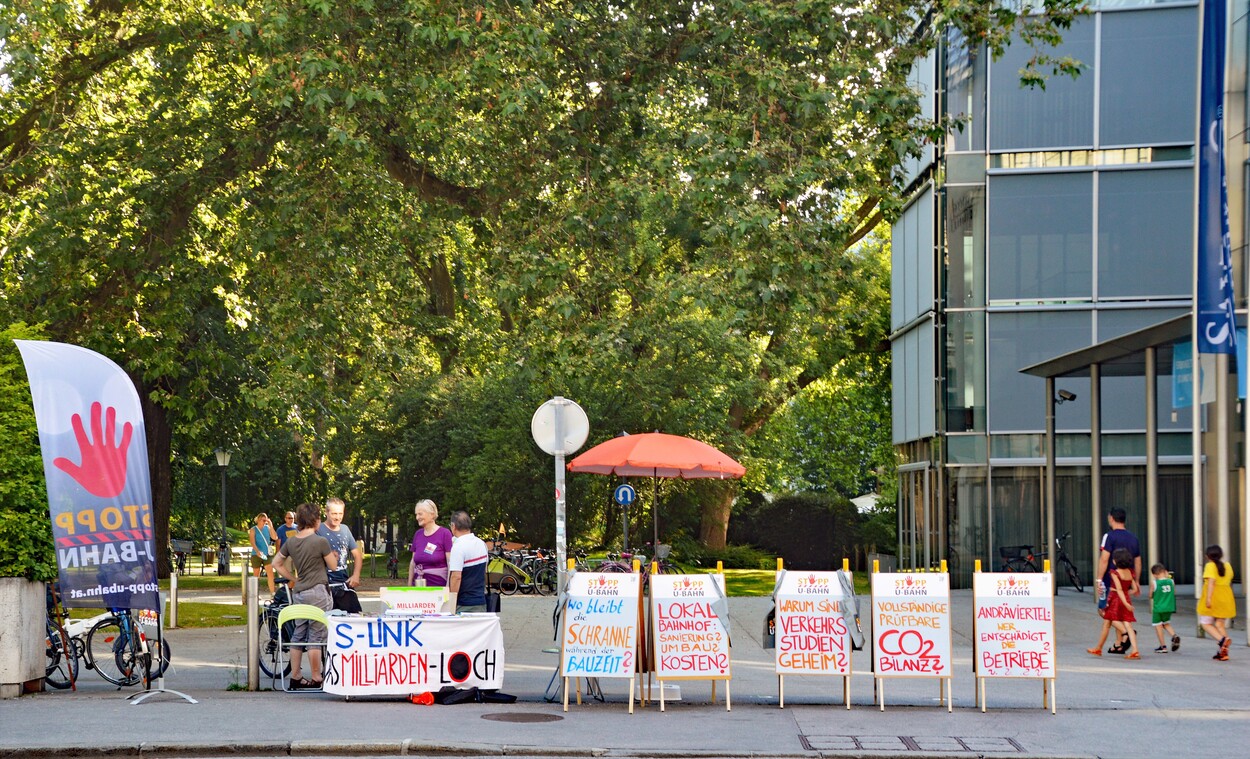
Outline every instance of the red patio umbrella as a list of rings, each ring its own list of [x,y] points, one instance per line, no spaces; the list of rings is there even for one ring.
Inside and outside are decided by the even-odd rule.
[[[741,478],[745,473],[745,468],[731,457],[712,446],[692,438],[656,432],[621,436],[613,438],[590,449],[570,461],[567,466],[569,471],[624,476],[644,476],[691,479],[700,478]],[[653,501],[653,527],[655,546],[659,545],[657,511]],[[658,484],[653,490],[658,498]]]

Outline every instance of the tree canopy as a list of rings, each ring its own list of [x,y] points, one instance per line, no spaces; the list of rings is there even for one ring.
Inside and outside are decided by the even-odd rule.
[[[1014,37],[1045,44],[1071,21],[1079,0],[1025,3],[1026,13],[998,0],[810,0],[476,2],[442,0],[33,0],[0,6],[0,307],[7,319],[46,323],[47,335],[103,351],[128,369],[145,398],[160,544],[177,466],[195,467],[211,449],[286,432],[285,447],[311,464],[325,459],[336,488],[371,502],[379,514],[426,487],[446,488],[451,498],[510,501],[549,491],[542,457],[529,447],[524,421],[542,399],[556,393],[580,399],[591,414],[597,441],[618,431],[656,429],[697,436],[739,455],[751,455],[751,440],[800,393],[851,359],[884,350],[887,287],[879,246],[859,244],[897,208],[901,160],[949,125],[923,122],[907,73],[951,28],[995,50]],[[700,538],[723,545],[733,491],[703,498]],[[531,489],[497,491],[505,477],[534,466]],[[1025,78],[1073,66],[1039,54]]]

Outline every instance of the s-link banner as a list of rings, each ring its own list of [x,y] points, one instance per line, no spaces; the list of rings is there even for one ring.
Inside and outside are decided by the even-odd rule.
[[[151,490],[142,413],[138,395],[128,375],[110,360],[90,350],[62,343],[15,340],[23,359],[29,379],[41,447],[62,593],[68,606],[158,610],[157,580],[152,525]]]

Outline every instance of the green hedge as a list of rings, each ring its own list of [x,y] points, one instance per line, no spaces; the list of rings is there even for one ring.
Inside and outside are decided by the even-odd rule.
[[[41,328],[18,323],[0,332],[0,439],[5,441],[0,447],[0,576],[33,580],[56,579],[56,557],[53,547],[53,526],[47,514],[47,492],[44,479],[44,464],[39,453],[39,430],[35,424],[35,410],[30,399],[30,386],[14,340],[39,340],[43,337]]]
[[[4,441],[0,448],[0,576],[24,578],[43,581],[55,579],[57,573],[43,468],[33,407],[27,379],[14,339],[43,339],[42,329],[17,322],[0,332],[0,440]]]
[[[705,567],[714,568],[717,561],[721,561],[725,569],[758,569],[767,570],[776,568],[776,555],[750,545],[735,545],[731,544],[722,549],[704,549],[700,563]]]

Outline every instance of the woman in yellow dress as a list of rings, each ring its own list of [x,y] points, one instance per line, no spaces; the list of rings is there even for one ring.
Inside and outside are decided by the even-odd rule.
[[[1220,661],[1227,661],[1229,657],[1228,653],[1231,642],[1226,633],[1226,621],[1236,617],[1236,605],[1232,590],[1233,572],[1231,565],[1224,561],[1223,551],[1219,545],[1211,545],[1204,551],[1207,559],[1203,573],[1203,591],[1198,602],[1197,614],[1199,622],[1210,637],[1218,642],[1218,650],[1213,658]]]

